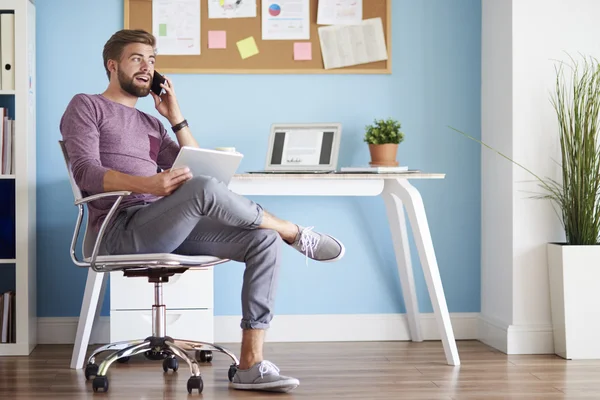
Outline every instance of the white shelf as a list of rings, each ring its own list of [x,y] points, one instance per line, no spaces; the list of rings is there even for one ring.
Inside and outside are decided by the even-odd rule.
[[[30,344],[24,343],[0,343],[0,355],[5,356],[15,356],[26,355],[30,354],[35,346]]]
[[[19,353],[18,349],[19,345],[15,343],[0,343],[0,354],[5,355],[18,355]]]
[[[1,9],[5,12],[14,13],[14,90],[0,90],[0,96],[10,96],[9,113],[16,120],[14,148],[15,174],[9,175],[0,175],[0,180],[13,180],[15,189],[13,193],[15,208],[14,214],[15,238],[16,247],[14,259],[0,259],[0,271],[14,268],[15,274],[14,282],[15,302],[16,343],[0,343],[0,356],[28,356],[37,344],[37,321],[35,277],[36,271],[36,207],[36,94],[36,12],[34,3],[29,0],[2,0]],[[3,198],[8,194],[2,193]]]

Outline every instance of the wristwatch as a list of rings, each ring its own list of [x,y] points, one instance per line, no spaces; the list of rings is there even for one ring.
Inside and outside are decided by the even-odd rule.
[[[172,127],[173,132],[175,133],[184,128],[185,127],[189,126],[187,121],[185,118],[183,121],[173,126]]]

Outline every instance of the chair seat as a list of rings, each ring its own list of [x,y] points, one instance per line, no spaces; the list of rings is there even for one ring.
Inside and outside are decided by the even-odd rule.
[[[149,254],[130,254],[108,255],[101,255],[96,258],[96,263],[102,264],[100,263],[138,262],[142,264],[148,263],[153,264],[169,263],[179,265],[192,265],[199,266],[205,264],[212,264],[223,260],[217,257],[209,256],[191,256],[168,253],[151,253]],[[91,257],[86,257],[85,262],[91,262]]]

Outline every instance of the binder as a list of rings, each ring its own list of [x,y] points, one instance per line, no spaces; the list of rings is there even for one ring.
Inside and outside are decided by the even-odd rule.
[[[5,153],[6,151],[4,144],[6,132],[4,130],[4,124],[0,124],[0,175],[3,174],[7,174],[7,173],[4,169],[4,161],[6,157]],[[0,106],[0,118],[2,118],[4,114],[4,108]]]
[[[6,13],[0,15],[0,50],[1,80],[0,84],[2,90],[15,90],[14,45],[14,14]]]
[[[10,306],[9,302],[10,296],[10,292],[2,293],[2,300],[0,301],[0,305],[2,309],[1,331],[0,332],[0,342],[4,343],[8,342],[9,318],[9,310]]]

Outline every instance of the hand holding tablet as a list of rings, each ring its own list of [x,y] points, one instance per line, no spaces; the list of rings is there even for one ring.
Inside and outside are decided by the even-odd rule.
[[[184,146],[181,149],[171,169],[188,167],[193,176],[208,176],[213,177],[222,182],[228,184],[239,166],[243,157],[242,153],[227,151],[213,150]]]

